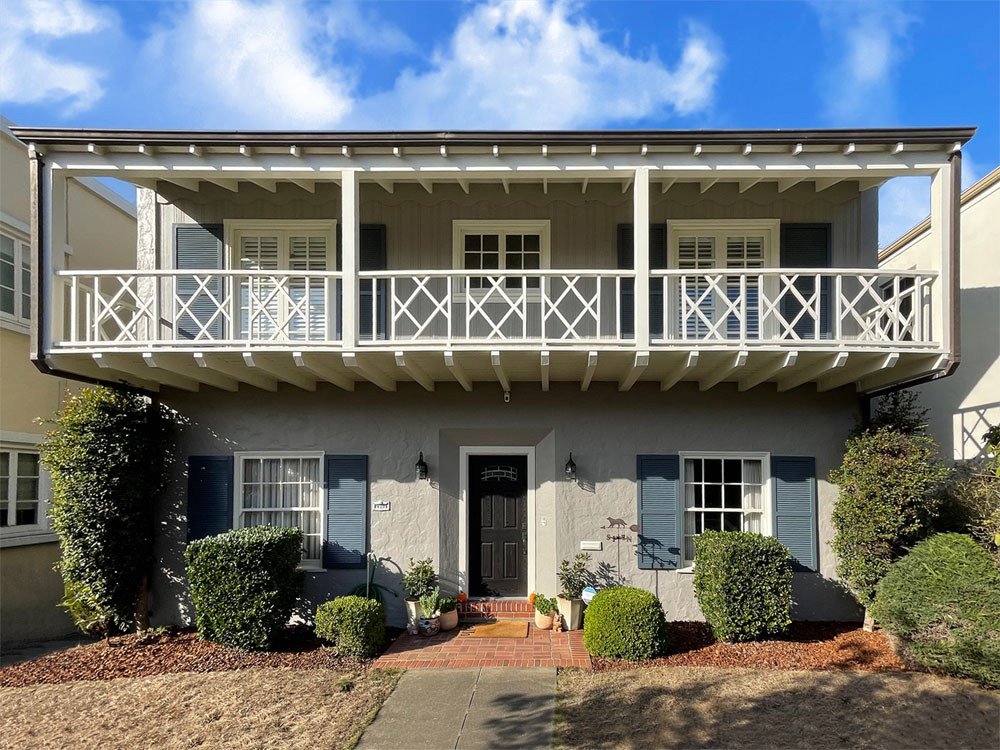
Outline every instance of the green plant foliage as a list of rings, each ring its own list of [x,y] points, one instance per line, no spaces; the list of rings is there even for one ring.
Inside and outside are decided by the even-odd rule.
[[[385,641],[385,614],[382,604],[372,599],[356,596],[339,597],[320,605],[317,609],[315,627],[317,636],[335,644],[340,654],[357,658],[370,658],[379,653]]]
[[[239,529],[194,541],[186,548],[187,574],[196,613],[197,627],[201,638],[248,650],[265,650],[273,648],[289,619],[296,601],[302,592],[303,574],[297,569],[301,560],[302,534],[299,529],[264,526]]]
[[[1000,459],[969,461],[956,468],[948,487],[946,502],[942,520],[937,525],[942,531],[956,531],[968,534],[1000,563],[1000,478],[993,468],[992,463],[1000,464]]]
[[[790,624],[792,570],[789,549],[773,538],[749,533],[733,531],[726,532],[708,531],[695,538],[694,590],[700,607],[716,638],[729,642],[749,641],[780,635]]]
[[[577,599],[581,597],[583,589],[591,582],[592,576],[587,567],[591,559],[589,554],[581,553],[576,555],[572,564],[567,560],[562,560],[558,575],[561,587],[561,597],[568,599]]]
[[[440,589],[437,587],[419,598],[420,609],[424,618],[432,618],[437,616],[440,597]]]
[[[433,566],[432,558],[428,558],[417,561],[410,557],[408,569],[402,578],[402,584],[412,599],[418,599],[434,589],[437,581],[437,576]]]
[[[842,582],[866,608],[870,606],[878,583],[888,570],[890,564],[901,557],[907,549],[930,533],[941,504],[941,490],[949,471],[937,460],[937,444],[929,437],[901,432],[884,427],[848,440],[842,465],[830,473],[830,480],[840,487],[840,496],[833,509],[832,519],[836,532],[831,544],[838,557],[838,573]]]
[[[453,598],[440,598],[438,605],[438,610],[441,615],[443,615],[453,611],[457,608],[457,599]]]
[[[871,612],[879,624],[902,639],[911,656],[930,670],[972,678],[991,688],[1000,688],[1000,572],[989,555],[968,536],[954,533],[936,535],[919,543],[905,556],[893,565],[880,583]]]
[[[537,612],[543,615],[548,615],[550,612],[558,610],[558,604],[555,598],[551,598],[540,594],[535,594],[534,606]]]
[[[615,587],[599,590],[587,607],[584,624],[584,644],[593,656],[611,659],[622,659],[633,661],[654,658],[664,653],[668,643],[668,631],[665,615],[661,604],[652,592],[628,587]]]
[[[147,620],[143,590],[151,565],[154,505],[164,483],[171,453],[170,438],[171,421],[163,408],[144,397],[109,388],[85,388],[68,400],[50,423],[54,425],[41,446],[42,462],[52,477],[51,526],[60,539],[61,557],[59,568],[66,592],[62,604],[83,632],[99,635],[132,631]]]
[[[918,393],[912,391],[902,390],[893,392],[879,398],[876,407],[869,424],[856,427],[852,434],[852,438],[868,432],[876,432],[885,428],[905,434],[924,434],[926,430],[928,410],[920,406]]]

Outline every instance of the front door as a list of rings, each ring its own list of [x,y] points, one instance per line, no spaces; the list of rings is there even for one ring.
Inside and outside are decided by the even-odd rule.
[[[469,551],[470,594],[474,596],[526,596],[527,590],[527,456],[473,456],[469,457],[470,537]]]

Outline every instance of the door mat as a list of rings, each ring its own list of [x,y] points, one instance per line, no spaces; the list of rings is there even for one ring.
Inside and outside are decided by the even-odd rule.
[[[478,638],[523,638],[527,637],[528,627],[528,622],[506,621],[500,621],[493,623],[480,625],[476,625],[471,629],[463,632],[463,637]]]

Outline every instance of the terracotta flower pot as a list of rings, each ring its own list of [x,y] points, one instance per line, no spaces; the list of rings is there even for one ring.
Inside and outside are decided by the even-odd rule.
[[[438,619],[441,631],[448,631],[457,627],[458,623],[458,614],[457,609],[441,614]]]
[[[543,630],[552,629],[554,617],[550,614],[543,614],[536,610],[534,618],[535,618],[535,622],[536,628]]]
[[[581,624],[583,608],[583,599],[567,599],[557,595],[557,601],[559,613],[563,619],[566,630],[579,630]]]

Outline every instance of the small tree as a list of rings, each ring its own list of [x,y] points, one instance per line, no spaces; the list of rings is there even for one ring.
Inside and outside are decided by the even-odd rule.
[[[170,453],[168,437],[169,423],[161,406],[140,395],[103,387],[87,388],[69,399],[51,422],[54,426],[41,446],[42,461],[52,476],[51,524],[61,543],[60,569],[66,594],[62,604],[83,632],[109,635],[147,626],[146,583],[151,561],[154,499],[163,486]]]
[[[926,433],[928,410],[920,405],[917,392],[902,390],[892,392],[878,399],[875,411],[867,425],[858,425],[852,433],[852,437],[886,428],[908,435],[921,435]]]
[[[838,573],[843,584],[867,609],[872,603],[877,585],[889,569],[890,564],[901,557],[912,546],[930,533],[940,500],[939,490],[949,472],[937,459],[937,446],[931,438],[918,434],[907,434],[888,427],[877,430],[865,432],[848,440],[842,465],[830,473],[830,480],[839,485],[841,494],[833,510],[833,523],[836,532],[831,545],[839,558]]]

